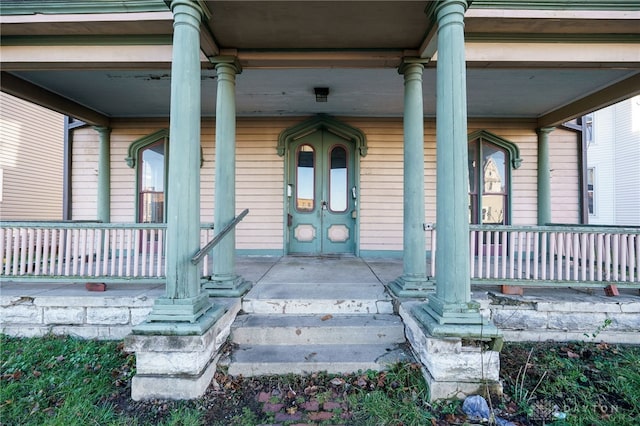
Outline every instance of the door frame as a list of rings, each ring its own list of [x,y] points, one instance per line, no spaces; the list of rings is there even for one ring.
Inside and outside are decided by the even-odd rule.
[[[289,239],[290,235],[288,221],[289,210],[288,185],[296,178],[290,175],[290,162],[289,148],[292,142],[317,131],[327,131],[353,144],[354,183],[357,189],[357,196],[355,206],[356,217],[353,227],[354,237],[354,256],[360,256],[360,204],[361,199],[360,180],[360,159],[367,155],[367,143],[365,134],[360,130],[334,118],[328,115],[321,114],[282,131],[279,136],[277,148],[278,155],[284,158],[283,205],[283,255],[289,254]]]

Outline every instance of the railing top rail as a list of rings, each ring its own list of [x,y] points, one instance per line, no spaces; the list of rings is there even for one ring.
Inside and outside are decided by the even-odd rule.
[[[0,228],[11,228],[54,229],[142,229],[166,229],[166,223],[108,223],[84,221],[78,221],[69,222],[65,221],[55,222],[23,221],[0,221]],[[200,227],[203,229],[213,229],[213,223],[201,223]]]
[[[579,225],[546,225],[542,226],[530,225],[470,225],[469,227],[471,231],[509,231],[532,232],[571,232],[597,234],[640,234],[640,227],[610,227],[602,226],[594,227]]]
[[[223,239],[225,235],[231,231],[249,212],[249,209],[245,209],[226,226],[210,241],[192,257],[191,262],[195,265],[199,264],[210,250]]]

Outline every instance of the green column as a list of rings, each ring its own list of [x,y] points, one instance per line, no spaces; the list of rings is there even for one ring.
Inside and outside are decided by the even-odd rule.
[[[468,4],[463,0],[442,0],[436,7],[438,26],[437,87],[437,138],[436,239],[436,295],[429,297],[429,303],[419,306],[414,313],[430,334],[437,336],[480,337],[496,337],[499,331],[480,315],[478,303],[470,301],[470,262],[468,200],[468,176],[466,80],[464,34],[464,13]]]
[[[425,297],[433,287],[433,283],[427,279],[426,271],[425,238],[424,222],[425,218],[424,177],[424,125],[422,81],[425,59],[415,58],[406,58],[398,71],[404,75],[404,145],[403,244],[403,275],[389,284],[389,288],[397,297]]]
[[[98,166],[97,187],[97,220],[103,223],[110,223],[110,137],[111,129],[107,127],[97,126],[93,128],[98,132],[99,136]]]
[[[174,16],[173,52],[171,78],[170,132],[167,199],[167,221],[165,259],[166,265],[166,295],[157,299],[147,321],[133,330],[140,333],[177,334],[202,334],[222,313],[219,307],[214,308],[200,286],[201,279],[200,266],[191,264],[191,258],[200,248],[200,124],[201,117],[199,28],[203,12],[195,1],[175,0],[170,3]]]
[[[216,64],[217,78],[216,127],[215,156],[216,155],[214,226],[216,233],[220,232],[235,218],[235,203],[236,137],[236,117],[235,86],[236,74],[241,73],[241,68],[235,57],[216,57],[211,61]],[[236,274],[235,261],[235,228],[225,236],[212,250],[213,266],[213,273],[209,280],[204,286],[210,296],[233,297],[239,297],[251,288],[251,283]]]
[[[537,129],[538,141],[538,172],[537,179],[538,201],[538,225],[545,225],[552,222],[551,211],[551,173],[550,164],[549,141],[549,134],[556,128],[552,127],[546,127]]]

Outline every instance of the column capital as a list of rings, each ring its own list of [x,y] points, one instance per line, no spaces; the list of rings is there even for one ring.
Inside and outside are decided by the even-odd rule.
[[[550,126],[548,127],[544,127],[538,128],[537,127],[536,132],[539,136],[546,135],[547,135],[556,129],[556,127],[554,126]]]
[[[179,13],[183,13],[188,14],[200,21],[204,18],[209,18],[210,16],[207,8],[202,0],[172,0],[170,6],[171,10],[175,16]]]
[[[218,56],[214,56],[208,58],[210,62],[215,65],[216,70],[220,70],[226,68],[232,67],[235,73],[238,74],[242,73],[242,67],[239,61],[237,56],[223,55]]]
[[[111,127],[103,126],[92,126],[93,129],[102,134],[110,134],[112,130],[112,128]]]
[[[426,64],[430,63],[430,58],[410,57],[404,57],[401,63],[398,68],[398,74],[405,74],[411,71],[418,69],[423,70]]]
[[[461,12],[463,13],[467,10],[469,5],[467,0],[439,0],[435,6],[434,11],[438,19],[439,19],[448,14],[452,13]]]

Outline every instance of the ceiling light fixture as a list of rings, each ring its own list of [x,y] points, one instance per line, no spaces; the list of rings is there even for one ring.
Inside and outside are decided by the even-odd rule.
[[[325,87],[318,87],[314,88],[315,98],[316,96],[316,102],[327,102],[328,98],[329,90],[329,88]]]

